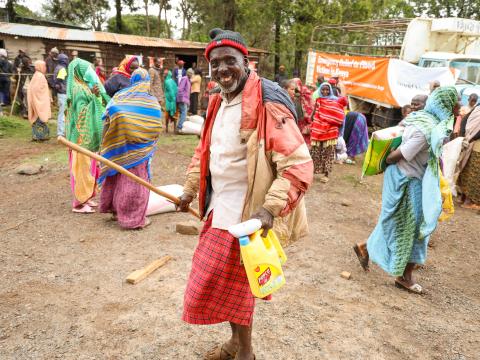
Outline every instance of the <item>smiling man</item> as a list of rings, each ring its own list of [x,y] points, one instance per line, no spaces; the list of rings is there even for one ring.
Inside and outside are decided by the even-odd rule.
[[[226,231],[230,226],[252,218],[260,218],[264,232],[272,228],[284,243],[296,240],[308,232],[303,196],[313,179],[313,165],[307,148],[295,122],[296,116],[294,106],[286,92],[273,82],[258,77],[256,73],[248,70],[248,51],[244,40],[239,33],[214,28],[210,33],[211,41],[206,49],[205,55],[211,66],[213,80],[219,84],[219,92],[211,96],[204,128],[200,142],[187,172],[187,178],[179,208],[184,212],[198,193],[200,213],[206,222],[193,257],[192,268],[185,294],[183,320],[193,324],[214,324],[222,322],[230,322],[232,337],[205,355],[205,359],[254,359],[251,336],[255,300],[251,292],[245,270],[241,262],[239,241]]]

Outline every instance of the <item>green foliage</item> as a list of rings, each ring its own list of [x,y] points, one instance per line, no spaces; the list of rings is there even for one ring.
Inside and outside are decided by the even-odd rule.
[[[47,18],[52,18],[57,21],[73,23],[73,24],[82,25],[89,24],[94,30],[101,30],[102,25],[106,19],[106,12],[110,9],[108,0],[48,0],[43,6],[43,10]]]
[[[425,14],[435,17],[456,17],[480,20],[480,2],[477,0],[423,0],[424,1],[415,0],[411,2],[415,9],[416,15]]]
[[[41,16],[35,12],[32,11],[27,7],[23,5],[19,4],[15,4],[14,7],[16,15],[23,17],[26,17],[36,19],[42,19],[42,16]]]
[[[146,22],[145,15],[139,14],[128,14],[126,15],[122,15],[122,33],[127,34],[136,35],[140,35],[145,36],[147,32]],[[169,25],[163,20],[161,20],[160,32],[158,32],[159,26],[159,22],[158,17],[150,15],[149,17],[151,32],[151,36],[163,37],[167,37],[169,32],[168,27]],[[107,31],[112,32],[116,31],[116,17],[111,17],[107,22]]]
[[[235,29],[243,35],[250,46],[269,50],[272,54],[276,54],[275,40],[274,36],[276,24],[280,27],[280,45],[277,50],[281,63],[286,65],[288,69],[296,68],[303,70],[305,65],[307,52],[310,46],[312,31],[318,25],[333,24],[406,16],[413,16],[413,9],[406,0],[338,0],[334,1],[328,0],[235,0]],[[232,1],[220,0],[191,0],[192,7],[197,11],[192,22],[188,38],[192,40],[203,41],[208,41],[208,31],[214,27],[224,27],[224,13],[223,5]],[[333,33],[324,41],[337,41],[343,34]],[[347,41],[355,41],[355,36]],[[274,72],[272,67],[269,71]],[[365,37],[365,34],[359,35]]]

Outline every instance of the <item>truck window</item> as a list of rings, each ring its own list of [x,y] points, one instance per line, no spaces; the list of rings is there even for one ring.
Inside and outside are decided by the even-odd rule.
[[[431,68],[438,67],[443,67],[447,66],[447,65],[445,60],[437,59],[421,59],[420,64],[418,64],[422,67],[427,67]]]
[[[462,59],[460,60],[454,60],[450,62],[450,67],[460,70],[459,79],[464,80],[471,83],[480,84],[480,60],[476,59]]]

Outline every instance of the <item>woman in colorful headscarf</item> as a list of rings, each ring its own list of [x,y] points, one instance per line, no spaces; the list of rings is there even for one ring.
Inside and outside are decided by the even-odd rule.
[[[177,110],[176,105],[176,101],[178,89],[177,83],[175,81],[172,77],[172,72],[168,71],[167,75],[166,75],[164,84],[165,90],[164,88],[166,104],[165,106],[166,110],[165,118],[166,124],[166,133],[168,131],[169,121],[173,121],[174,125],[174,129],[176,129],[176,124],[175,115]]]
[[[137,57],[131,56],[123,59],[119,66],[113,72],[109,79],[105,81],[104,86],[107,93],[111,98],[120,90],[126,88],[130,86],[130,81],[131,75],[139,66],[139,62]]]
[[[303,116],[298,118],[298,125],[306,143],[310,147],[311,143],[310,134],[311,130],[310,128],[312,120],[312,117],[314,102],[312,98],[312,91],[306,86],[304,86],[299,78],[294,78],[300,97],[300,103],[302,108]]]
[[[46,72],[46,62],[38,60],[34,62],[35,72],[27,89],[28,119],[32,126],[32,139],[35,141],[49,140],[49,129],[47,123],[51,116],[51,109],[48,83],[45,76]]]
[[[118,92],[112,99],[107,107],[104,117],[104,134],[100,153],[104,157],[127,169],[134,174],[150,182],[150,164],[161,129],[161,108],[156,97],[150,94],[150,77],[145,69],[136,69],[131,78],[131,86]],[[99,182],[102,186],[101,193],[100,213],[113,213],[114,218],[122,228],[131,229],[143,228],[150,223],[146,216],[149,197],[149,190],[141,185],[134,182],[126,176],[102,164]]]
[[[386,272],[396,277],[395,285],[415,293],[423,293],[423,288],[413,279],[413,270],[417,264],[425,264],[429,237],[435,229],[442,210],[442,197],[440,189],[440,171],[439,161],[444,140],[448,138],[453,128],[454,117],[459,109],[457,92],[454,86],[437,88],[429,97],[424,109],[410,114],[405,121],[406,126],[400,147],[389,154],[386,161],[389,165],[385,171],[382,198],[382,207],[379,221],[366,243],[354,245],[354,249],[364,270],[368,271],[368,263],[369,259],[376,263]]]
[[[350,160],[354,161],[356,156],[363,153],[367,150],[369,141],[367,121],[365,117],[362,113],[356,112],[351,111],[346,115],[344,124],[341,130],[341,133],[346,145],[347,149],[347,154]]]
[[[320,97],[316,100],[311,129],[311,156],[314,163],[314,173],[324,175],[320,180],[325,183],[329,181],[328,177],[332,170],[333,164],[335,157],[335,149],[339,135],[339,128],[342,126],[345,115],[344,108],[347,104],[346,98],[342,97],[339,98],[333,95],[333,91],[331,86],[328,82],[324,82],[320,87]]]
[[[66,133],[68,140],[94,152],[99,151],[103,130],[102,115],[110,98],[106,93],[104,88],[90,63],[84,60],[77,58],[70,63],[68,67],[67,88]],[[69,155],[71,180],[71,186],[74,197],[72,211],[76,213],[92,213],[96,211],[92,208],[98,205],[92,200],[96,191],[96,181],[98,177],[98,169],[96,161],[87,156],[71,150]]]

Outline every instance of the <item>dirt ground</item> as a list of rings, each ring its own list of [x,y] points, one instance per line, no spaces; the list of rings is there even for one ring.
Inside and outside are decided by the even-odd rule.
[[[179,235],[173,232],[173,224],[191,218],[186,214],[169,214],[152,217],[153,225],[142,231],[123,231],[104,214],[84,215],[73,214],[70,210],[71,198],[65,154],[62,162],[48,162],[41,155],[62,149],[52,141],[47,144],[29,143],[26,136],[21,139],[0,138],[0,242],[0,359],[202,359],[202,354],[227,336],[228,324],[205,327],[188,325],[181,321],[183,294],[197,237]],[[376,223],[381,203],[381,176],[368,178],[364,184],[358,181],[360,166],[336,165],[329,185],[315,183],[307,196],[311,235],[286,249],[288,261],[285,267],[287,283],[270,302],[257,301],[253,336],[257,359],[347,359],[390,360],[421,359],[450,360],[480,359],[480,305],[479,266],[480,240],[479,233],[480,215],[459,208],[451,222],[441,224],[433,237],[426,266],[417,272],[418,280],[428,292],[421,297],[396,289],[391,278],[374,265],[370,274],[362,271],[352,250],[352,243],[367,238]],[[153,166],[155,184],[182,183],[184,171],[189,159],[184,144],[172,139],[157,152]],[[137,285],[126,284],[125,278],[131,272],[167,254],[175,258]],[[40,159],[47,165],[44,173],[32,176],[17,175],[14,168],[28,158]],[[352,272],[352,280],[346,280],[339,276],[342,271]]]

